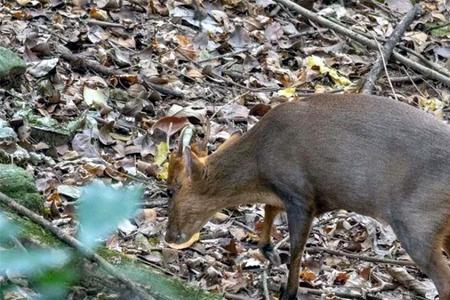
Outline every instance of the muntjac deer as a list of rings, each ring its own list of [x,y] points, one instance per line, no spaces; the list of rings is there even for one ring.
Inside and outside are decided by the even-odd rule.
[[[271,222],[278,211],[286,210],[290,237],[290,265],[287,285],[281,299],[296,299],[301,258],[314,216],[337,209],[345,209],[387,221],[392,227],[404,247],[422,272],[432,279],[436,286],[441,300],[450,300],[450,268],[441,250],[450,253],[450,127],[424,112],[403,103],[380,97],[361,95],[322,95],[313,96],[301,101],[282,104],[269,111],[253,128],[239,138],[234,138],[209,156],[189,149],[172,157],[172,163],[182,164],[184,168],[176,175],[172,174],[170,185],[173,194],[169,206],[169,218],[166,238],[168,242],[183,243],[195,233],[219,210],[244,204],[265,203],[269,214],[266,218],[269,233],[263,232],[265,246],[269,245]]]
[[[263,227],[261,237],[260,235],[259,247],[261,251],[267,259],[273,264],[277,265],[281,262],[279,256],[273,251],[273,247],[271,243],[271,235],[273,223],[275,218],[282,209],[276,206],[266,205],[265,208],[265,213]],[[180,137],[180,144],[176,153],[172,153],[169,159],[169,169],[167,183],[169,196],[173,195],[174,191],[180,186],[187,175],[185,171],[185,162],[182,153],[182,140]],[[200,160],[205,161],[208,154],[206,142],[192,144],[190,150]],[[241,136],[240,132],[235,132],[219,147],[220,151],[224,150],[227,146],[232,144]]]

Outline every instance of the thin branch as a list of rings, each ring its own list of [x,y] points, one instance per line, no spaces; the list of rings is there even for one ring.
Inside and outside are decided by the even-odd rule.
[[[384,67],[386,69],[386,61],[389,60],[396,45],[400,40],[406,30],[412,22],[417,14],[419,10],[419,5],[415,5],[402,20],[396,27],[393,32],[384,46],[382,51],[379,44],[375,39],[380,52],[377,59],[368,75],[365,83],[362,89],[362,94],[371,94],[374,87],[376,81],[380,75]],[[392,89],[395,96],[395,92],[391,82],[389,81]],[[390,79],[386,70],[386,76]]]
[[[222,58],[235,56],[236,55],[249,51],[256,47],[256,45],[252,45],[252,46],[241,49],[236,50],[231,52],[223,53],[225,54],[215,56],[198,61],[195,62],[199,64]]]
[[[119,280],[143,299],[151,300],[155,300],[155,298],[137,284],[131,281],[114,267],[102,257],[90,249],[85,246],[79,241],[66,233],[41,216],[16,202],[15,200],[0,192],[0,203],[2,203],[15,212],[28,218],[35,223],[38,224],[56,236],[60,240],[75,249],[85,257],[101,266],[106,272]]]
[[[403,286],[409,290],[411,290],[421,296],[426,297],[427,291],[425,284],[421,282],[416,279],[411,275],[408,272],[405,268],[395,268],[391,267],[393,268],[388,268],[388,273],[398,282]]]
[[[124,25],[117,23],[115,23],[103,21],[93,19],[89,19],[88,21],[87,19],[87,24],[92,25],[97,25],[103,27],[111,27],[124,28]]]
[[[268,287],[268,273],[267,269],[268,269],[267,263],[266,263],[263,269],[262,280],[264,295],[264,299],[266,300],[271,300]]]
[[[57,45],[56,50],[60,56],[64,59],[80,68],[89,69],[95,72],[108,76],[122,76],[127,74],[123,72],[102,65],[94,60],[83,57],[80,55],[76,55],[70,52],[67,48]],[[153,83],[140,76],[138,76],[143,85],[150,89],[157,91],[164,94],[171,95],[177,97],[184,97],[184,94],[182,92],[176,91],[165,86]]]
[[[410,76],[404,76],[390,77],[391,82],[394,83],[401,83],[418,82],[423,81],[423,76],[419,75],[414,75]]]
[[[224,297],[227,299],[234,300],[252,300],[255,298],[244,296],[243,296],[235,294],[228,293],[224,293]]]
[[[282,245],[285,243],[289,240],[289,235],[286,236],[286,237],[281,240],[274,246],[273,251],[277,251],[280,247]]]
[[[339,256],[343,256],[348,258],[353,259],[371,262],[378,263],[397,265],[404,266],[415,266],[415,263],[411,261],[405,260],[398,260],[381,258],[355,254],[345,252],[321,247],[306,247],[306,252],[314,254],[315,253],[322,253],[324,252],[332,255]]]
[[[413,79],[408,72],[404,66],[403,68],[404,72],[408,75],[406,76],[413,85],[418,93],[423,97],[425,97],[422,91],[418,88]]]
[[[423,63],[430,68],[443,75],[450,77],[450,70],[449,70],[437,63],[427,59],[425,56],[412,49],[409,48],[403,45],[396,45],[399,49],[408,53],[416,57]],[[352,28],[352,32],[353,31],[358,34],[369,39],[373,38],[367,33],[360,30],[356,28]],[[326,19],[343,27],[347,28],[349,24],[345,24],[334,18],[329,17]],[[388,40],[385,37],[376,36],[376,41],[384,43]]]
[[[389,74],[386,63],[386,60],[380,45],[377,41],[377,44],[379,48],[380,57],[382,62],[382,65],[384,69],[386,76],[388,82],[392,91],[394,97],[398,102],[398,98],[393,85],[390,79]]]
[[[276,87],[272,88],[268,87],[260,88],[253,88],[245,86],[239,83],[225,77],[221,75],[209,71],[205,72],[205,70],[201,65],[201,64],[193,60],[177,49],[174,50],[176,51],[187,60],[192,63],[198,68],[203,69],[203,73],[208,77],[211,79],[219,79],[229,84],[229,85],[233,85],[246,90],[250,92],[276,91],[281,89],[283,88]]]
[[[321,296],[324,295],[333,295],[341,298],[352,299],[367,299],[364,291],[361,290],[356,292],[342,292],[337,290],[329,289],[316,289],[301,287],[299,287],[299,293],[315,295]],[[381,300],[382,298],[371,296],[371,299],[377,299]]]
[[[306,31],[300,32],[296,34],[290,35],[289,38],[292,39],[300,37],[307,35],[317,34],[322,33],[328,32],[330,30],[327,28],[321,28],[317,29],[316,28]]]
[[[334,250],[322,247],[306,247],[304,251],[312,254],[321,253],[327,253],[332,255],[346,257],[352,259],[360,260],[370,262],[388,264],[404,266],[415,266],[414,262],[407,260],[398,260],[382,258],[377,257],[373,257],[365,255],[359,255],[337,250]],[[288,235],[279,242],[274,246],[274,251],[275,251],[288,241],[290,235]]]
[[[332,29],[337,32],[350,38],[370,48],[374,49],[378,48],[377,44],[373,41],[358,33],[333,22],[327,19],[317,15],[317,14],[308,10],[289,0],[276,0],[276,2],[281,3],[286,6],[295,11],[301,15],[321,25]],[[444,75],[440,73],[414,61],[394,51],[392,55],[394,59],[403,64],[413,69],[427,77],[437,80],[441,82],[450,87],[450,77]]]

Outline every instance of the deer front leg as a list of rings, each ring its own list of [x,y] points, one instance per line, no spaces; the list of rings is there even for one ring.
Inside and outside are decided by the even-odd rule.
[[[279,208],[274,206],[269,205],[265,205],[265,214],[264,218],[263,229],[260,236],[260,240],[258,246],[263,255],[271,262],[271,264],[276,266],[281,264],[280,258],[278,254],[274,251],[273,246],[271,242],[271,233],[273,225],[274,220],[278,214],[283,210]]]
[[[282,300],[293,300],[297,299],[297,294],[299,282],[299,274],[302,255],[307,240],[314,215],[312,211],[307,207],[301,199],[291,198],[286,210],[288,219],[288,226],[290,237],[290,261],[287,285],[280,298]]]

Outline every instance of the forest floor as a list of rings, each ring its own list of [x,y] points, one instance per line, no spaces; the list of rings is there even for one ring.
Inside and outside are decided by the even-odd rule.
[[[30,154],[38,154],[39,159],[16,158],[17,162],[35,175],[38,189],[45,197],[50,219],[66,232],[74,232],[73,213],[82,186],[95,179],[119,185],[140,182],[147,188],[139,216],[122,224],[117,232],[105,242],[109,248],[136,257],[145,263],[209,291],[220,293],[231,299],[260,299],[277,298],[281,284],[286,280],[288,249],[286,220],[282,215],[276,222],[272,237],[284,264],[271,268],[257,249],[258,234],[262,227],[263,207],[259,205],[225,210],[208,223],[202,231],[200,240],[185,250],[172,249],[163,242],[167,216],[167,196],[165,188],[168,151],[175,149],[180,129],[189,123],[196,127],[199,139],[204,138],[206,119],[211,123],[208,144],[211,153],[237,129],[245,132],[255,124],[268,109],[284,102],[298,100],[310,93],[357,93],[377,57],[377,52],[316,23],[308,21],[274,0],[232,0],[193,2],[189,0],[122,0],[74,1],[0,0],[0,45],[18,52],[28,64],[24,78],[10,78],[8,83],[0,86],[0,115],[17,133],[16,144]],[[436,292],[432,283],[414,266],[386,262],[410,259],[389,227],[370,218],[343,211],[326,214],[315,220],[303,260],[300,285],[305,293],[304,299],[322,299],[319,293],[335,293],[344,298],[391,299],[432,299]],[[412,51],[450,72],[450,2],[420,1],[422,12],[412,23],[401,40],[399,52],[415,61],[422,62]],[[391,59],[375,87],[374,94],[390,97],[425,110],[447,123],[450,98],[450,88]],[[363,1],[345,1],[345,6],[333,2],[315,1],[312,11],[369,37],[388,38],[403,15],[413,7],[408,0]]]

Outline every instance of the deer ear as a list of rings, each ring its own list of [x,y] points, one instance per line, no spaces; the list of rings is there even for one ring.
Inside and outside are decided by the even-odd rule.
[[[183,153],[188,146],[190,145],[192,138],[194,132],[192,127],[191,126],[187,126],[183,128],[180,135],[178,144],[178,148],[176,152],[179,157],[183,156]]]
[[[184,161],[185,163],[186,173],[190,179],[197,179],[201,178],[203,172],[204,166],[204,164],[198,156],[189,148],[187,148],[183,153]]]
[[[175,183],[177,177],[184,168],[184,164],[183,157],[179,156],[177,152],[174,152],[169,155],[168,174],[168,176],[166,181],[168,185],[171,185]]]

